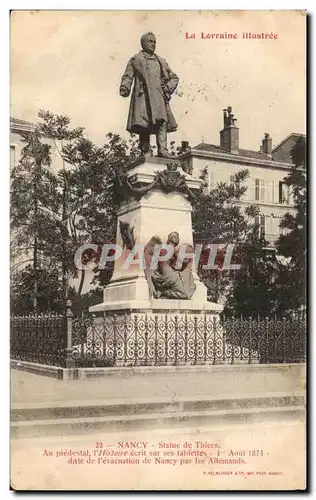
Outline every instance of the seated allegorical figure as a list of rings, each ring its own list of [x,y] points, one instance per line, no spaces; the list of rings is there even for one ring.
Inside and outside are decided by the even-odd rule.
[[[176,267],[179,249],[180,248],[179,233],[173,232],[168,235],[167,244],[174,247],[173,256],[166,261],[159,261],[157,269],[150,269],[150,265],[155,245],[163,244],[161,238],[157,236],[153,236],[145,247],[146,275],[150,292],[150,296],[156,298],[179,299],[191,299],[196,289],[192,271],[192,260],[194,257],[194,248],[190,245],[184,245],[185,254],[192,254],[192,257],[187,257],[181,262],[181,266],[178,270]],[[162,249],[160,251],[162,255],[168,250]]]

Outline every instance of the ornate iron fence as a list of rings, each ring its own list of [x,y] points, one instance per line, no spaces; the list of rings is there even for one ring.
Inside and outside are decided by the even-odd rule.
[[[304,315],[299,315],[286,319],[263,319],[225,318],[220,320],[213,315],[195,315],[191,313],[168,314],[141,313],[117,315],[110,313],[99,316],[84,315],[73,316],[69,302],[66,317],[50,315],[21,317],[11,317],[11,358],[58,366],[74,367],[176,365],[189,364],[284,363],[295,363],[304,362],[306,357],[306,320]]]
[[[195,316],[191,314],[178,315],[169,313],[159,315],[138,313],[133,315],[106,315],[102,317],[74,318],[72,334],[73,344],[72,357],[77,366],[132,366],[198,364],[274,363],[296,363],[305,361],[306,326],[305,318],[301,317],[292,318],[287,320],[228,318],[219,321],[217,317],[209,315]]]
[[[67,333],[66,318],[62,315],[55,315],[51,313],[41,315],[17,316],[10,318],[10,342],[11,358],[16,360],[27,361],[48,365],[65,366],[65,356],[67,344]]]

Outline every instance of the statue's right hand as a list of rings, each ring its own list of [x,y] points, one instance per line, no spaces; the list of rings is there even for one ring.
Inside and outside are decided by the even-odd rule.
[[[129,93],[128,89],[124,87],[121,87],[120,90],[120,95],[123,97],[128,97]]]

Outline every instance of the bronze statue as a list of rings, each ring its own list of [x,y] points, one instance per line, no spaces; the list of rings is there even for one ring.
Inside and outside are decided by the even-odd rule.
[[[168,158],[172,157],[168,154],[167,143],[167,132],[171,132],[176,131],[177,125],[169,104],[170,99],[178,84],[179,78],[170,68],[167,62],[155,53],[156,43],[156,39],[153,33],[149,32],[141,37],[141,45],[143,50],[132,57],[128,63],[120,84],[120,95],[127,98],[130,94],[132,85],[134,83],[126,129],[131,133],[135,133],[139,135],[139,145],[143,154],[148,153],[150,148],[150,135],[155,134],[157,143],[158,156]]]
[[[146,270],[145,272],[151,297],[157,298],[180,299],[191,299],[196,289],[192,271],[192,261],[194,257],[194,248],[190,245],[186,245],[186,254],[191,253],[192,257],[188,257],[183,260],[180,270],[176,268],[179,248],[179,233],[173,232],[168,235],[167,244],[174,246],[173,256],[167,261],[159,261],[157,270],[151,270],[150,265],[154,247],[157,244],[162,244],[161,238],[157,236],[153,236],[147,244],[144,251],[145,252]]]

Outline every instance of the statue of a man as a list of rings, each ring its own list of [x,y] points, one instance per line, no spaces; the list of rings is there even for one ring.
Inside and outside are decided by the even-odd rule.
[[[132,57],[128,63],[120,84],[120,95],[124,97],[128,97],[134,80],[134,84],[126,129],[130,132],[138,134],[140,148],[143,154],[148,153],[150,146],[150,135],[155,133],[157,142],[158,156],[163,157],[170,158],[167,147],[167,132],[176,131],[177,125],[169,104],[170,99],[178,84],[179,79],[177,75],[173,73],[166,61],[155,53],[156,43],[156,39],[153,33],[149,32],[141,37],[141,45],[143,50]]]

